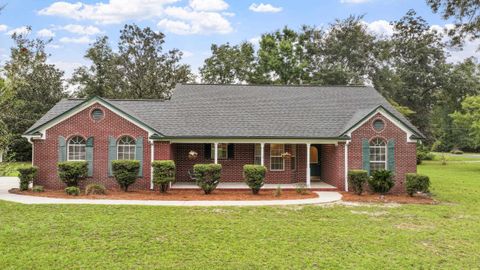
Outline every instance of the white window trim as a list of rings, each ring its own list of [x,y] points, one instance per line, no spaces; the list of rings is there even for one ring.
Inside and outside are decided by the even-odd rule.
[[[270,171],[285,171],[285,160],[282,156],[281,154],[278,156],[272,156],[272,151],[273,147],[271,146],[274,144],[271,144],[270,147]],[[278,157],[282,158],[282,169],[272,169],[272,157],[278,158]],[[282,153],[286,152],[285,151],[285,144],[280,144],[278,145],[282,145]]]
[[[261,165],[262,152],[261,154],[262,148],[260,143],[258,144],[254,144],[254,164],[257,165]],[[257,159],[258,158],[260,162],[258,163],[255,162]],[[259,151],[258,153],[256,152],[257,148],[258,145]]]
[[[133,137],[126,135],[122,136],[117,140],[117,160],[121,160],[119,157],[120,153],[119,149],[120,147],[120,146],[124,147],[126,146],[130,146],[128,147],[134,146],[133,157],[134,158],[130,160],[136,160],[136,141]],[[130,144],[120,145],[120,141],[125,137],[129,137],[134,143],[135,144]],[[123,160],[125,159],[121,159]]]
[[[374,138],[372,141],[378,139],[383,141],[384,142],[384,146],[373,146],[371,145],[371,140],[369,143],[369,149],[382,148],[386,149],[385,150],[385,160],[383,161],[372,161],[370,157],[370,152],[369,155],[369,160],[370,164],[375,163],[375,164],[379,164],[384,163],[384,170],[387,170],[388,164],[388,148],[387,141],[381,138]],[[369,151],[371,151],[370,149]],[[371,168],[370,169],[371,171]]]
[[[218,148],[218,154],[221,152],[219,151],[221,147],[219,146],[224,145],[225,145],[225,151],[224,151],[226,155],[224,158],[218,155],[218,160],[228,160],[228,143],[218,143],[217,150]],[[210,157],[212,160],[215,159],[214,146],[215,148],[214,144],[211,144],[211,155]]]
[[[86,161],[86,139],[84,137],[77,135],[70,138],[67,143],[67,161]],[[85,150],[85,159],[70,159],[70,145],[75,146],[84,146]],[[70,143],[73,138],[75,138],[78,137],[82,138],[85,142],[85,144],[72,144]]]

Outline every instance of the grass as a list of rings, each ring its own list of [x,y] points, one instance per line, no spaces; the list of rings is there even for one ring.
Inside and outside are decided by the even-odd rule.
[[[230,207],[190,207],[107,206],[93,205],[23,205],[0,201],[0,269],[209,269],[412,269],[478,269],[480,263],[480,163],[449,163],[446,167],[435,161],[419,165],[419,172],[430,175],[432,180],[432,191],[437,199],[443,202],[438,205],[405,205],[392,207],[384,205],[346,206]]]
[[[459,154],[461,155],[456,154],[437,152],[432,152],[434,155],[434,160],[437,161],[441,161],[442,159],[442,155],[445,155],[447,162],[450,161],[473,161],[480,162],[480,153],[469,153]]]
[[[3,162],[1,163],[0,164],[0,176],[18,176],[18,174],[17,169],[21,167],[31,165],[31,162]]]

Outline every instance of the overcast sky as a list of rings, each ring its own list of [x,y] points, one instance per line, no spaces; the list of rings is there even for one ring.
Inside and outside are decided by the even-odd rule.
[[[7,60],[11,44],[10,35],[14,32],[25,31],[25,26],[32,26],[31,37],[54,38],[47,49],[51,56],[50,61],[62,69],[70,76],[74,68],[87,63],[83,56],[88,46],[100,35],[109,35],[113,47],[116,47],[119,31],[125,23],[136,23],[141,26],[148,26],[155,30],[164,32],[166,36],[165,49],[178,48],[184,52],[183,62],[191,65],[194,72],[197,73],[205,58],[210,55],[210,44],[217,43],[249,41],[256,42],[262,33],[273,31],[286,25],[297,30],[304,24],[321,26],[330,23],[336,18],[345,18],[350,15],[364,15],[364,20],[371,32],[386,34],[392,33],[389,22],[400,18],[412,7],[434,27],[443,28],[449,23],[442,20],[438,14],[433,14],[423,0],[294,0],[287,1],[225,0],[104,0],[98,1],[88,0],[62,1],[32,0],[0,0],[0,4],[7,4],[0,17],[0,59],[2,63]],[[464,50],[451,52],[450,62],[455,62],[476,54],[475,50],[480,42],[467,42]]]

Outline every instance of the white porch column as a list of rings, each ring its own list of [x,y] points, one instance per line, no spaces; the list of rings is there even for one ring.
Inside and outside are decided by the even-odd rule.
[[[151,165],[153,164],[150,164],[150,189],[152,190],[154,189],[153,176],[153,167]],[[153,163],[154,159],[154,141],[152,141],[154,140],[150,141],[151,145],[151,163]]]
[[[351,141],[347,141],[344,146],[345,154],[344,152],[344,157],[345,181],[345,191],[348,192],[348,165],[348,146],[350,142]]]
[[[307,166],[306,171],[306,184],[309,189],[311,186],[311,180],[310,163],[310,148],[311,144],[309,143],[306,144],[307,147],[306,152],[307,150],[307,155],[306,162]]]
[[[218,144],[216,141],[214,144],[214,163],[217,164],[218,164]]]
[[[265,143],[262,142],[261,145],[261,165],[264,166],[264,149]]]

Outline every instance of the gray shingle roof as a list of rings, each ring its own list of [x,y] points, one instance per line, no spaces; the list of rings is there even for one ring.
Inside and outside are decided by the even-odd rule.
[[[340,86],[323,87],[315,86],[285,86],[219,85],[187,84],[177,86],[173,92],[172,99],[167,101],[149,100],[106,100],[115,106],[138,119],[168,137],[273,137],[324,138],[339,137],[350,127],[359,121],[378,106],[382,106],[403,122],[419,136],[424,136],[398,112],[372,87]],[[29,129],[28,133],[60,114],[82,102],[82,100],[62,100],[34,125]]]

